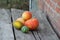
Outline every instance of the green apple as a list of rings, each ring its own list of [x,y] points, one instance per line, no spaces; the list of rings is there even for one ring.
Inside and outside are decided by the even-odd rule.
[[[21,29],[21,30],[23,33],[27,33],[29,30],[30,29],[26,26],[23,26]]]

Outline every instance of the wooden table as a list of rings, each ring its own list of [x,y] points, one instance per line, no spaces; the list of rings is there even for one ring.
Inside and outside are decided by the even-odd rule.
[[[21,32],[20,30],[16,30],[12,25],[12,22],[16,20],[17,18],[21,16],[21,15],[24,11],[23,10],[15,9],[10,9],[12,10],[6,9],[0,9],[0,40],[59,40],[59,39],[55,32],[54,32],[46,18],[46,15],[39,10],[35,11],[31,11],[33,16],[34,17],[38,18],[39,22],[39,26],[37,30],[35,31],[30,31],[27,33],[26,34]]]

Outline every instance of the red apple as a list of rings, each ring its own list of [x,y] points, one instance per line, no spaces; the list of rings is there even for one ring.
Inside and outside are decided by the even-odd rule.
[[[27,20],[31,18],[32,18],[32,13],[29,11],[25,11],[24,13],[23,11],[22,18],[26,20]]]
[[[30,30],[34,30],[37,29],[37,28],[39,24],[38,20],[39,19],[34,18],[30,19],[25,22],[25,26],[27,26]]]

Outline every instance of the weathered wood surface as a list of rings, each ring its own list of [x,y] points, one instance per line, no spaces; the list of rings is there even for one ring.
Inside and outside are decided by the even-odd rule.
[[[11,20],[8,14],[9,10],[5,9],[0,9],[0,40],[14,40],[14,37],[12,29]]]
[[[49,24],[46,18],[46,16],[44,14],[40,13],[40,11],[38,10],[37,11],[32,11],[33,17],[38,18],[40,24],[38,28],[36,31],[34,31],[31,33],[30,31],[29,33],[26,34],[22,33],[20,30],[17,30],[15,29],[15,36],[16,36],[16,40],[19,40],[20,39],[20,40],[59,40],[57,36]],[[17,9],[12,9],[12,17],[14,22],[19,17],[21,16],[22,12],[25,12],[20,10],[17,10]],[[34,33],[32,34],[32,33]],[[33,34],[35,34],[33,35]]]
[[[52,26],[52,27],[60,39],[60,14],[57,13],[53,13],[51,11],[47,13],[47,18]],[[51,13],[52,13],[52,14]],[[53,19],[53,20],[52,19]]]
[[[39,11],[41,10],[36,10],[38,11],[32,11],[34,17],[38,18],[40,24],[36,32],[37,32],[37,33],[41,40],[59,40],[59,39],[56,34],[51,27],[49,23],[46,18],[45,14],[41,12]],[[33,32],[35,36],[35,32],[33,30]]]
[[[19,30],[16,30],[14,27],[15,32],[16,40],[35,40],[34,35],[33,36],[32,32],[29,31],[27,34],[23,33]],[[25,11],[15,9],[11,9],[12,17],[14,22],[17,18],[21,17],[22,13],[23,12]]]
[[[55,13],[51,10],[48,12],[46,11],[47,8],[45,7],[46,6],[46,4],[44,4],[45,2],[44,0],[32,0],[30,1],[30,11],[32,11],[32,10],[37,10],[40,9],[40,11],[46,13],[46,14],[48,16],[47,18],[48,18],[49,21],[50,21],[50,23],[52,25],[52,27],[56,34],[58,35],[59,38],[60,38],[60,25],[59,24],[60,24],[60,14]],[[41,9],[43,9],[41,10]],[[47,5],[48,6],[48,5]],[[53,12],[53,13],[52,12]],[[52,13],[52,14],[51,13]],[[53,19],[53,20],[52,20]]]
[[[40,21],[42,23],[40,24],[40,28],[38,29],[38,34],[40,36],[41,40],[59,40],[58,37],[55,32],[53,30],[48,21],[47,21],[47,19],[46,19],[46,14],[39,8],[39,4],[38,4],[39,0],[30,0],[30,4],[29,7],[30,9],[29,10],[33,12],[33,15],[35,15]],[[44,9],[43,10],[44,10]],[[33,11],[34,11],[34,12]]]

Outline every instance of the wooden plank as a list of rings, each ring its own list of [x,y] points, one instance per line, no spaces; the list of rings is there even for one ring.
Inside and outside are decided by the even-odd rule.
[[[49,23],[46,18],[45,14],[41,13],[40,10],[36,10],[38,11],[34,11],[32,12],[34,17],[38,19],[40,24],[39,25],[38,30],[37,28],[37,32],[39,36],[41,39],[42,40],[59,40],[57,36],[51,27]],[[35,35],[36,32],[33,31],[34,35]]]
[[[48,21],[47,22],[46,16],[43,12],[42,10],[39,10],[38,5],[38,0],[30,0],[30,9],[29,9],[33,14],[34,17],[38,18],[40,24],[37,30],[37,32],[40,39],[41,37],[41,40],[59,40],[59,39],[56,34],[51,27]],[[36,32],[33,31],[34,35],[35,35]]]
[[[26,34],[24,33],[23,33],[19,30],[14,29],[15,31],[16,40],[35,40],[35,38],[33,34],[29,31],[30,32]],[[12,17],[14,22],[17,18],[21,17],[22,12],[25,12],[23,10],[13,9],[11,9],[12,13]]]
[[[60,39],[60,14],[57,11],[53,10],[54,8],[51,8],[50,5],[49,5],[45,2],[45,7],[44,8],[45,8],[44,12],[45,11],[48,17],[47,17],[50,22],[50,23],[52,25],[52,27]],[[49,7],[49,9],[47,7]],[[50,11],[48,12],[48,10]],[[52,3],[52,4],[54,4]],[[45,0],[44,0],[45,1]],[[52,2],[52,1],[51,2]],[[47,10],[46,9],[47,9]],[[50,9],[50,10],[49,10]],[[53,20],[52,20],[53,19]]]
[[[0,9],[0,40],[14,40],[14,37],[12,29],[11,20],[7,12],[10,12],[8,10],[4,9]]]
[[[47,16],[48,19],[52,26],[52,27],[56,33],[59,38],[60,38],[60,27],[59,22],[60,24],[59,20],[56,20],[60,17],[55,18],[57,17],[52,18],[54,17],[51,16]],[[53,20],[52,21],[52,19],[53,19]]]

